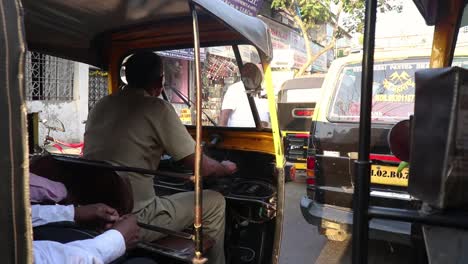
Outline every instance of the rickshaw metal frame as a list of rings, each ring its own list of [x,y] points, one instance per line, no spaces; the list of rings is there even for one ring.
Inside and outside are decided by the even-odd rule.
[[[196,135],[195,140],[196,144],[195,149],[194,183],[195,198],[194,211],[194,229],[195,251],[195,258],[192,263],[203,263],[207,261],[203,259],[203,251],[202,231],[203,227],[202,223],[203,213],[202,209],[203,204],[202,193],[203,189],[201,179],[201,170],[203,153],[202,136],[202,94],[201,75],[200,52],[200,43],[199,36],[198,17],[197,12],[193,3],[190,3],[190,8],[192,13],[193,35],[194,40],[195,66],[196,99]]]
[[[23,98],[24,85],[25,49],[24,30],[22,6],[20,0],[8,1],[0,1],[0,23],[2,30],[0,30],[0,56],[1,60],[0,73],[0,119],[2,123],[0,131],[0,199],[2,206],[0,213],[0,254],[3,263],[32,263],[32,232],[29,199],[29,180],[27,173],[29,163],[27,155],[26,108]]]
[[[468,222],[459,219],[466,219],[459,215],[441,214],[428,216],[422,215],[414,210],[392,209],[383,207],[369,206],[370,194],[370,168],[371,162],[369,158],[370,148],[371,116],[372,90],[375,38],[377,0],[366,0],[364,42],[362,66],[363,77],[361,83],[361,95],[359,137],[359,153],[356,163],[356,180],[353,198],[353,212],[352,264],[366,264],[368,261],[369,219],[374,218],[390,219],[416,223],[468,229]],[[464,0],[447,1],[447,5],[442,1],[434,1],[436,12],[430,12],[430,1],[418,0],[418,8],[425,17],[428,24],[434,22],[435,26],[430,64],[431,68],[449,67],[452,61],[459,28],[465,4]],[[427,5],[425,9],[423,2]]]

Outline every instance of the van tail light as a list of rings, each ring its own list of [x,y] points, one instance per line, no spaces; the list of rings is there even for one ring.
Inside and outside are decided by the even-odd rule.
[[[293,137],[300,138],[304,139],[309,138],[309,134],[306,134],[298,133],[293,135],[295,136]]]
[[[306,171],[307,175],[306,182],[308,185],[315,185],[315,172],[316,160],[315,156],[308,156],[307,159],[307,167]]]
[[[289,169],[289,174],[291,181],[295,181],[296,179],[296,168],[293,166],[292,165]]]
[[[370,154],[369,159],[372,160],[384,161],[389,162],[393,162],[398,163],[402,161],[395,156],[393,155],[371,154]]]
[[[293,117],[298,118],[312,118],[312,116],[314,112],[314,108],[296,108],[292,110],[292,113]]]
[[[306,184],[311,186],[315,186],[316,183],[315,178],[308,177],[306,180]]]

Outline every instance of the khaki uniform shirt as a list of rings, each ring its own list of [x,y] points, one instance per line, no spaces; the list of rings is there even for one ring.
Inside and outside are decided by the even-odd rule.
[[[135,167],[153,170],[157,170],[163,150],[177,161],[195,153],[195,142],[181,122],[177,114],[171,104],[161,99],[149,96],[144,90],[128,88],[118,93],[107,96],[98,102],[88,116],[84,138],[84,157],[88,159],[107,161],[118,165]],[[153,176],[136,173],[126,173],[131,183],[134,200],[134,212],[141,210],[155,200],[155,193],[153,185]]]

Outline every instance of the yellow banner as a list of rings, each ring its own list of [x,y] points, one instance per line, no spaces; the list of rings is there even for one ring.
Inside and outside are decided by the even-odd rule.
[[[183,122],[181,123],[187,124],[191,124],[191,114],[190,109],[186,108],[184,109],[182,109],[180,113],[180,120]]]

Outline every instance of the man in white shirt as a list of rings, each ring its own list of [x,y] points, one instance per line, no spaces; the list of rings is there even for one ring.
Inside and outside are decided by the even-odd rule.
[[[255,124],[244,84],[250,87],[260,86],[262,79],[262,74],[259,68],[254,63],[247,63],[242,66],[241,72],[242,80],[229,86],[224,96],[222,106],[222,110],[220,114],[219,123],[220,126],[237,127],[255,127]]]
[[[34,264],[74,263],[87,264],[102,264],[111,262],[124,254],[127,248],[131,248],[135,246],[138,241],[138,237],[139,229],[136,221],[136,217],[132,215],[128,215],[120,217],[115,209],[103,204],[94,204],[79,207],[56,205],[32,205],[32,221],[33,227],[39,226],[54,222],[62,222],[64,221],[75,222],[79,224],[88,224],[92,223],[97,226],[108,230],[100,235],[90,239],[75,241],[64,244],[52,241],[34,241],[33,246]]]

